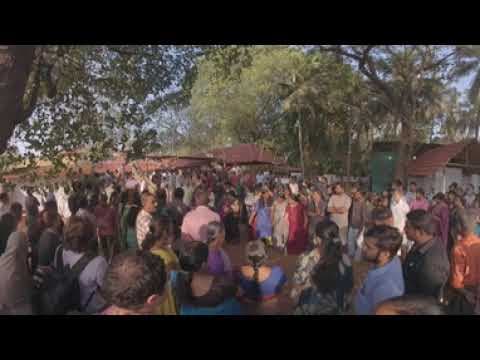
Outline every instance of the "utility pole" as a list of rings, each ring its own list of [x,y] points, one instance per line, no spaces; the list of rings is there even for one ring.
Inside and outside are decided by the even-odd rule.
[[[353,131],[356,127],[356,125],[358,121],[358,112],[356,108],[354,108],[350,113],[352,116],[351,122],[348,122],[347,129],[347,137],[348,135],[347,144],[347,156],[346,171],[346,175],[347,179],[350,178],[351,174],[352,151],[352,143]]]

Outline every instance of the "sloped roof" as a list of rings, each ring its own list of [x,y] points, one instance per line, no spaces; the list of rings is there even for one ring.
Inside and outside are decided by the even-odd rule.
[[[205,153],[197,154],[199,156],[203,156],[220,160],[228,164],[242,165],[251,164],[272,164],[275,162],[275,158],[272,152],[256,144],[240,144],[235,146],[214,149]]]
[[[453,143],[455,144],[444,145],[427,151],[409,163],[408,170],[408,176],[431,176],[439,169],[445,167],[449,162],[463,151],[467,145],[466,143]]]

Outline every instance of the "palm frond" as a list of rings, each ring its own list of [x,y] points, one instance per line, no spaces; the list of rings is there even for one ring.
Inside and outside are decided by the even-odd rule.
[[[480,93],[480,69],[476,74],[474,80],[473,80],[468,93],[469,100],[474,104],[478,102]]]
[[[468,75],[475,70],[480,66],[480,62],[479,58],[474,60],[464,61],[459,62],[455,68],[452,73],[453,77],[464,77]]]

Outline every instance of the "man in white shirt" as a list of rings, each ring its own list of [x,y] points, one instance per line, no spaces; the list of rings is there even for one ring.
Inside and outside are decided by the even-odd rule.
[[[177,174],[176,181],[176,187],[178,188],[182,188],[184,184],[184,177],[181,171]]]
[[[473,207],[476,196],[476,195],[474,192],[474,186],[471,184],[469,184],[466,188],[465,195],[466,207],[469,208]]]
[[[257,173],[256,178],[256,184],[263,184],[264,180],[264,175],[261,173]]]
[[[21,204],[24,209],[25,206],[25,201],[27,197],[27,195],[26,193],[20,186],[16,185],[15,186],[11,194],[11,203],[17,202],[17,203]]]
[[[403,237],[402,248],[402,252],[407,250],[408,246],[408,241],[404,231],[405,226],[407,218],[407,214],[410,212],[410,208],[406,200],[401,191],[397,189],[393,193],[391,204],[391,210],[393,215],[394,225],[399,231]]]
[[[66,194],[63,186],[60,186],[56,194],[58,210],[59,214],[61,215],[63,219],[68,219],[71,215],[70,208],[69,210],[68,203],[68,198],[67,194]]]
[[[342,244],[344,247],[347,243],[348,225],[348,220],[349,210],[351,206],[352,202],[351,198],[345,193],[343,188],[341,184],[337,183],[334,187],[334,194],[330,198],[328,204],[328,211],[331,215],[330,216],[332,221],[338,225],[339,229],[339,233]]]
[[[170,174],[169,179],[169,186],[171,189],[175,189],[176,187],[176,181],[177,179],[176,174],[173,170]]]
[[[406,197],[406,201],[409,206],[410,206],[412,202],[416,199],[417,186],[415,182],[411,182],[410,184],[409,193],[408,191],[405,197]]]
[[[299,186],[296,180],[292,177],[290,181],[289,187],[293,195],[297,195],[299,192]]]

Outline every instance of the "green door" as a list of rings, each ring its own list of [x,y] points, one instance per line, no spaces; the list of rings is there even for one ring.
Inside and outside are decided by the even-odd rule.
[[[372,154],[371,165],[372,187],[372,192],[381,192],[387,189],[393,180],[394,171],[396,156],[394,153],[388,152],[376,152]]]

